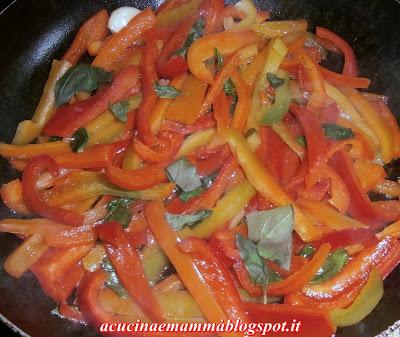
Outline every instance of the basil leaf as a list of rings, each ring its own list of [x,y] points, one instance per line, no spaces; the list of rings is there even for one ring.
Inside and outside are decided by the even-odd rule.
[[[292,235],[294,219],[294,214],[292,206],[285,206],[283,207],[279,207],[266,211],[262,211],[250,213],[246,217],[248,228],[249,239],[257,244],[257,250],[260,256],[278,263],[284,268],[288,270],[290,269],[292,246]]]
[[[218,72],[223,68],[224,60],[223,56],[222,56],[219,51],[215,46],[214,51],[215,55],[216,67],[217,72]]]
[[[202,37],[204,33],[205,22],[204,19],[200,19],[196,21],[195,21],[191,30],[183,46],[175,51],[172,55],[179,55],[183,57],[185,57],[188,50],[192,43],[196,40]]]
[[[101,266],[103,270],[107,272],[109,277],[107,281],[106,282],[106,286],[111,289],[117,293],[119,297],[126,298],[130,297],[129,296],[128,292],[122,284],[117,275],[113,266],[108,258],[105,258],[103,261]]]
[[[223,88],[224,92],[226,96],[235,97],[237,96],[236,91],[235,85],[231,79],[229,79],[225,81]]]
[[[281,86],[285,83],[285,79],[281,78],[276,75],[272,73],[267,73],[267,80],[271,86],[272,87],[275,89]]]
[[[155,83],[154,85],[154,89],[158,97],[163,98],[175,98],[181,95],[181,92],[177,89],[172,86],[168,85],[162,85],[158,83]]]
[[[110,104],[109,108],[113,114],[116,118],[118,120],[125,123],[126,122],[128,118],[127,117],[129,110],[129,102],[128,100],[124,100],[113,104]]]
[[[70,146],[73,152],[82,152],[83,150],[86,146],[88,142],[89,138],[87,131],[85,128],[81,127],[73,133],[70,143]]]
[[[329,255],[327,259],[324,264],[317,273],[312,280],[311,283],[314,283],[328,280],[335,276],[336,274],[340,273],[344,266],[348,260],[348,255],[345,249],[338,249]]]
[[[323,122],[322,127],[324,129],[325,135],[328,138],[335,140],[341,140],[345,139],[354,138],[355,137],[353,132],[351,128],[346,128],[337,124],[331,123],[324,123]]]
[[[307,146],[306,145],[306,140],[304,136],[299,136],[296,138],[296,142],[303,147]]]
[[[204,189],[203,187],[200,187],[196,189],[188,192],[184,192],[180,193],[179,198],[184,202],[186,202],[192,198],[202,193]]]
[[[316,250],[312,245],[308,244],[307,243],[297,255],[300,256],[307,258],[308,258],[312,257]]]
[[[165,213],[165,217],[166,220],[176,232],[180,230],[185,226],[192,226],[198,223],[202,220],[208,217],[212,214],[212,210],[204,210],[191,214],[185,215]]]
[[[66,73],[56,82],[55,89],[55,101],[57,106],[67,103],[74,94],[81,91],[86,92],[91,92],[97,89],[103,82],[111,82],[112,78],[112,74],[98,67],[92,67],[94,66],[79,64],[81,65],[74,66],[68,69]]]
[[[108,214],[106,216],[104,220],[107,221],[116,221],[121,224],[123,228],[127,228],[132,220],[132,214],[130,210],[130,207],[134,199],[126,198],[118,198],[109,202],[107,205]]]
[[[51,142],[60,141],[64,138],[57,136],[51,136],[48,138],[48,142]]]
[[[197,173],[196,167],[191,164],[185,158],[181,158],[166,168],[166,172],[168,177],[170,181],[175,183],[182,191],[186,192],[190,192],[199,188],[203,186],[200,178]]]
[[[251,279],[254,283],[261,286],[265,286],[267,283],[267,272],[265,262],[259,254],[255,243],[247,239],[238,233],[236,236],[236,245],[239,251],[241,259],[243,260],[245,267],[248,272]]]

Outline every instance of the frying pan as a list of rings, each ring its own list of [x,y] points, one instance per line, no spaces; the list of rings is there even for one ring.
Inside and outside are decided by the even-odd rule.
[[[161,0],[17,0],[0,17],[0,140],[10,142],[19,121],[30,118],[40,97],[43,86],[46,80],[52,59],[60,58],[72,40],[79,26],[91,15],[103,7],[110,11],[125,4],[141,8],[158,6]],[[372,79],[371,91],[390,96],[389,103],[392,109],[400,116],[400,29],[400,3],[394,0],[255,0],[258,8],[271,11],[273,19],[294,18],[306,18],[312,27],[318,25],[326,27],[340,34],[354,46],[359,62],[361,75]],[[0,234],[0,307],[1,319],[7,324],[32,336],[49,337],[57,336],[82,337],[96,336],[96,332],[90,328],[76,325],[49,314],[55,305],[41,290],[38,283],[30,272],[16,280],[7,275],[2,268],[5,257],[17,246],[19,240],[12,235]],[[337,332],[337,337],[370,337],[375,336],[400,318],[400,267],[385,280],[385,295],[375,310],[362,322],[353,327],[342,329]],[[0,159],[0,183],[2,184],[18,176],[17,172],[10,167],[5,160]],[[2,203],[0,209],[0,218],[14,217]],[[330,59],[330,67],[340,66],[340,60]],[[398,178],[396,173],[399,167],[395,164],[392,168],[393,178]]]

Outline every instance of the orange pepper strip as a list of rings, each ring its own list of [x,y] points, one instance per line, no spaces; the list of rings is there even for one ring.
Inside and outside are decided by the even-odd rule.
[[[232,102],[232,98],[225,95],[225,94],[222,90],[216,98],[213,104],[213,116],[217,123],[217,129],[219,130],[223,128],[228,128],[231,123],[231,119],[232,119],[229,112]]]
[[[251,106],[251,90],[250,86],[246,83],[237,71],[231,73],[231,78],[234,83],[237,95],[238,95],[238,99],[231,124],[232,128],[242,132],[245,126],[250,112]]]
[[[305,285],[310,282],[317,272],[322,266],[326,260],[329,254],[331,247],[329,243],[324,243],[318,250],[314,255],[312,259],[303,267],[298,271],[291,275],[287,278],[281,281],[274,283],[269,284],[267,289],[267,293],[272,296],[289,294],[299,290]]]
[[[161,247],[175,268],[182,281],[191,294],[202,311],[206,319],[211,323],[219,323],[221,320],[226,321],[227,317],[211,291],[209,289],[202,276],[200,275],[195,263],[191,257],[181,252],[177,245],[180,241],[176,232],[174,232],[166,221],[164,216],[166,211],[162,202],[158,200],[149,203],[145,209],[145,215],[155,237]],[[220,336],[232,337],[237,336],[243,336],[239,333],[220,333]]]
[[[255,83],[258,75],[262,69],[265,63],[265,61],[267,57],[269,49],[267,44],[267,46],[265,47],[258,53],[254,59],[242,73],[242,76],[244,80],[248,85],[252,87]]]
[[[296,51],[295,55],[306,71],[308,79],[311,81],[312,93],[308,102],[308,107],[314,109],[323,107],[326,102],[327,96],[326,94],[324,80],[320,69],[317,64],[303,49],[299,49],[301,50]]]
[[[148,30],[154,26],[157,21],[153,12],[150,8],[146,9],[132,19],[121,31],[112,36],[101,50],[91,65],[101,67],[107,70],[111,70],[112,64],[118,61],[121,55],[125,52],[128,47],[132,45],[140,39],[144,32]]]
[[[330,193],[331,197],[328,202],[335,207],[339,212],[343,214],[347,212],[350,204],[350,195],[346,185],[343,180],[331,167],[327,165],[324,169],[325,174],[330,180]]]
[[[232,53],[246,46],[257,42],[258,38],[257,34],[249,30],[236,32],[228,31],[215,34],[211,34],[197,40],[192,44],[188,51],[187,60],[190,71],[195,77],[202,81],[210,84],[214,82],[214,76],[204,63],[206,60],[214,57],[215,49],[216,47],[220,53],[224,55]]]
[[[64,55],[62,59],[68,61],[73,65],[77,63],[88,48],[89,44],[95,41],[101,41],[105,39],[108,33],[108,29],[107,26],[109,18],[107,11],[103,9],[97,13],[89,19],[82,25],[77,34],[73,42],[67,51]]]
[[[385,121],[377,110],[360,92],[355,89],[351,88],[342,87],[340,90],[344,93],[354,106],[360,113],[370,127],[379,139],[381,147],[382,157],[385,163],[390,162],[393,158],[393,152],[394,144],[389,127],[385,123]]]
[[[31,213],[26,206],[23,200],[23,193],[21,181],[19,179],[15,179],[1,186],[0,193],[2,200],[7,207],[11,210],[21,215],[27,216],[31,214]]]
[[[7,159],[12,158],[10,157],[21,159],[29,159],[36,156],[41,155],[45,155],[54,156],[70,152],[72,151],[68,142],[60,141],[45,143],[37,144],[28,144],[23,146],[1,143],[0,144],[0,155]]]
[[[319,70],[320,69],[322,74],[326,81],[336,86],[348,86],[354,88],[360,88],[367,89],[371,83],[370,79],[367,78],[355,77],[343,74],[339,74],[329,70],[321,66],[319,66]]]
[[[355,171],[365,192],[369,192],[372,189],[379,183],[385,179],[386,173],[382,165],[360,158],[354,162]]]

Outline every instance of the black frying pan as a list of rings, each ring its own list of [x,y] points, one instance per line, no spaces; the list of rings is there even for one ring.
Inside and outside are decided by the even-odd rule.
[[[72,40],[79,26],[91,15],[103,7],[110,11],[122,5],[130,5],[140,8],[159,5],[160,0],[136,0],[18,0],[0,16],[0,140],[10,142],[19,121],[30,118],[40,97],[43,86],[46,80],[52,59],[60,58]],[[272,12],[273,18],[306,18],[312,26],[319,25],[324,26],[338,33],[354,45],[362,75],[372,79],[371,90],[389,96],[392,109],[400,116],[400,4],[393,0],[256,0],[258,7]],[[18,240],[12,235],[0,235],[0,312],[10,321],[3,320],[36,337],[70,336],[93,336],[97,334],[91,329],[72,324],[49,314],[56,305],[44,295],[34,277],[29,273],[16,280],[7,275],[2,268],[4,258],[18,245]],[[376,335],[400,318],[400,267],[385,281],[385,296],[375,310],[361,323],[356,326],[339,330],[336,336],[347,337],[371,337]],[[0,184],[5,183],[18,175],[4,160],[0,158]],[[0,218],[13,216],[4,205],[0,205]]]

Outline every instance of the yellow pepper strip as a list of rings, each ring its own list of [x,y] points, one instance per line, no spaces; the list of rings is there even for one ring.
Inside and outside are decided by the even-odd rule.
[[[281,206],[293,204],[293,201],[290,197],[276,181],[253,152],[242,135],[238,131],[230,129],[225,129],[220,132],[220,136],[222,140],[229,143],[230,147],[238,162],[244,171],[247,178],[252,185],[268,200],[277,206]],[[295,230],[299,235],[303,241],[308,242],[317,239],[323,234],[319,228],[313,223],[309,217],[305,214],[295,205],[293,205],[295,213]]]
[[[200,309],[188,291],[172,291],[168,292],[154,292],[155,297],[159,303],[163,313],[165,313],[166,320],[170,322],[181,322],[185,323],[190,322],[203,322],[204,320],[202,313]],[[149,322],[149,320],[131,298],[123,298],[119,296],[112,290],[108,288],[103,288],[99,293],[98,301],[100,305],[104,310],[121,315],[125,315],[130,317],[134,317],[144,322]]]
[[[21,244],[8,256],[4,262],[4,269],[7,273],[16,278],[20,277],[32,267],[49,248],[45,243],[43,234],[33,234]]]
[[[174,99],[162,98],[164,99],[159,99],[156,105],[152,111],[150,117],[150,127],[153,134],[157,134],[158,131],[164,119],[166,112],[168,108],[174,101]],[[179,90],[185,85],[188,78],[188,75],[185,73],[173,79],[170,84],[173,87]]]
[[[377,306],[382,297],[384,292],[383,281],[381,277],[376,269],[372,269],[367,282],[356,299],[350,306],[345,309],[336,309],[330,312],[330,316],[334,325],[340,327],[350,326],[358,323],[371,313],[373,309]]]
[[[376,237],[380,240],[382,240],[384,237],[389,235],[394,237],[396,238],[400,238],[400,220],[398,221],[393,223],[385,228],[385,229],[378,233],[376,233]]]
[[[230,189],[223,198],[221,198],[213,209],[211,216],[207,218],[193,228],[186,227],[179,232],[179,237],[184,238],[191,236],[195,236],[204,238],[209,236],[216,230],[222,226],[228,221],[235,217],[246,205],[255,194],[255,190],[251,184],[245,179],[243,182],[239,183]]]
[[[158,244],[154,242],[143,249],[141,256],[141,261],[143,265],[145,275],[149,283],[152,287],[161,279],[164,273],[168,268],[170,264],[168,259]]]
[[[385,123],[385,121],[381,118],[380,114],[374,107],[369,100],[364,97],[358,90],[352,88],[342,87],[340,90],[344,93],[351,102],[355,108],[359,111],[362,116],[374,133],[379,139],[381,148],[382,158],[385,163],[390,162],[393,158],[393,150],[394,146],[393,141],[390,130]]]
[[[325,89],[328,96],[337,103],[341,111],[340,114],[343,119],[352,121],[360,130],[370,138],[374,146],[375,150],[379,149],[380,145],[379,139],[377,137],[370,127],[365,121],[357,110],[353,106],[349,100],[340,90],[326,82],[325,83]]]
[[[98,244],[83,258],[82,259],[82,265],[84,269],[90,272],[93,272],[99,268],[100,268],[101,264],[103,260],[107,255],[103,245],[102,244]]]
[[[400,196],[400,183],[396,181],[392,181],[390,180],[384,179],[373,188],[373,191],[381,194],[388,195],[396,197]]]
[[[360,252],[365,249],[365,246],[361,244],[354,244],[345,247],[346,252],[350,255],[354,255]]]
[[[322,202],[313,201],[302,198],[297,200],[297,205],[304,209],[312,216],[318,219],[321,219],[321,222],[330,228],[338,231],[341,230],[355,228],[368,228],[368,226],[360,222],[340,213],[331,207],[327,205]]]
[[[298,155],[300,159],[303,159],[305,155],[305,149],[298,143],[293,135],[287,127],[283,122],[277,122],[272,125],[272,128],[291,149],[294,152]]]
[[[378,164],[362,158],[355,159],[354,165],[355,171],[358,177],[365,192],[367,192],[374,188],[377,184],[383,181],[386,175],[385,171],[382,165]]]
[[[88,142],[88,146],[99,144],[109,144],[113,142],[124,132],[125,128],[125,124],[119,121],[117,121],[111,112],[107,111],[94,120],[88,123],[85,127],[88,133],[89,138]]]
[[[129,147],[123,159],[122,166],[123,169],[128,169],[133,170],[135,169],[140,168],[143,162],[142,160],[136,153],[133,149],[132,147]]]
[[[6,159],[13,158],[24,159],[28,159],[39,155],[46,154],[50,156],[54,156],[66,153],[71,152],[71,149],[69,143],[65,141],[58,141],[54,142],[37,144],[29,144],[20,146],[10,144],[0,143],[0,155]]]
[[[71,66],[71,64],[67,61],[63,61],[53,60],[52,66],[39,103],[31,120],[25,120],[19,123],[12,143],[18,145],[25,145],[30,143],[41,134],[41,130],[54,113],[55,96],[54,89],[57,80],[62,77]]]
[[[254,84],[260,71],[261,71],[266,59],[269,52],[269,49],[268,45],[261,50],[250,64],[243,70],[241,74],[246,83],[250,86],[253,87]]]
[[[307,21],[303,20],[294,21],[289,20],[285,21],[269,21],[253,25],[253,30],[259,34],[263,37],[269,39],[282,36],[290,33],[299,31],[304,32],[307,30]]]
[[[173,26],[181,22],[187,17],[192,14],[196,13],[202,2],[202,0],[192,0],[180,6],[167,11],[162,12],[157,15],[156,27],[160,27]]]
[[[236,8],[246,13],[246,17],[244,19],[237,23],[232,24],[228,29],[229,30],[235,31],[242,30],[250,28],[255,23],[257,16],[257,10],[252,1],[250,0],[241,0],[234,5]]]
[[[175,157],[177,158],[188,155],[188,154],[192,152],[199,147],[208,145],[212,140],[216,132],[214,128],[210,128],[208,129],[202,130],[195,133],[186,138],[181,147],[179,151]]]
[[[250,59],[258,54],[258,47],[256,43],[254,43],[239,50],[238,53],[239,59],[238,66],[247,64],[252,61]]]
[[[95,172],[76,170],[78,171],[72,171],[61,180],[57,182],[51,190],[47,190],[44,194],[46,201],[51,205],[63,205],[97,196],[108,195],[140,199],[144,200],[163,199],[170,195],[175,186],[174,184],[170,183],[162,184],[145,190],[137,191],[129,191],[118,188],[112,184],[105,178],[104,174]]]
[[[269,73],[276,74],[282,61],[286,55],[288,51],[287,47],[279,37],[275,39],[271,40],[268,46],[268,50],[263,69],[259,74],[253,89],[252,99],[251,106],[251,112],[247,124],[247,129],[254,128],[258,131],[258,121],[262,118],[262,113],[261,109],[262,105],[260,97],[261,93],[265,91],[269,84],[267,80],[267,74]]]
[[[176,98],[167,108],[165,114],[166,119],[186,124],[193,124],[202,114],[202,106],[208,85],[204,82],[200,81],[194,76],[190,75],[189,77],[185,78],[184,83],[181,84],[181,95]]]

